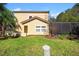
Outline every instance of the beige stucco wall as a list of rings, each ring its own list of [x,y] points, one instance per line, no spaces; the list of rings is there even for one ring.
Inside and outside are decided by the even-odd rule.
[[[43,22],[36,19],[32,21],[25,24],[23,24],[28,26],[28,30],[27,35],[48,35],[49,34],[48,25],[48,24]],[[36,32],[36,26],[46,26],[46,32]]]
[[[31,16],[37,16],[42,18],[46,20],[48,20],[48,13],[14,13],[18,21],[19,26],[20,25],[21,29],[19,28],[20,29],[16,29],[20,32],[21,32],[21,36],[26,36],[26,33],[24,33],[24,25],[27,25],[28,27],[28,31],[27,35],[48,35],[49,33],[49,29],[48,31],[49,27],[48,29],[48,24],[38,20],[34,20],[23,25],[22,23],[21,25],[21,22],[28,19],[30,15]],[[46,26],[46,30],[47,29],[45,33],[41,32],[37,33],[39,32],[36,32],[36,25],[41,25]]]
[[[14,13],[17,18],[19,22],[29,19],[29,16],[37,16],[42,18],[46,20],[48,20],[48,13]]]

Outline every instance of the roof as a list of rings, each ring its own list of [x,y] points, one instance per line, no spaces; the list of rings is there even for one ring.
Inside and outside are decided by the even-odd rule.
[[[48,23],[48,21],[39,17],[35,16],[31,18],[21,22],[23,24],[24,24],[36,19],[41,21],[45,23]]]
[[[12,11],[15,13],[49,13],[49,11]]]

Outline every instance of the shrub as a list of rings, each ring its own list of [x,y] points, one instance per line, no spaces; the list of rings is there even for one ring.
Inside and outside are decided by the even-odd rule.
[[[69,34],[68,38],[71,39],[79,39],[79,26],[74,26],[72,29],[72,30]]]
[[[74,26],[72,29],[71,34],[78,35],[79,35],[79,26]]]
[[[12,34],[12,38],[15,38],[20,37],[20,32],[16,31]]]
[[[6,31],[5,33],[5,37],[9,37],[16,38],[20,36],[20,32],[16,31]]]
[[[64,36],[62,35],[58,35],[58,38],[62,40],[64,39]]]

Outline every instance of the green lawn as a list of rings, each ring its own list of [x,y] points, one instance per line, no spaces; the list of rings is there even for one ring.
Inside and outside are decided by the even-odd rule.
[[[74,40],[62,39],[64,40],[58,39],[48,39],[42,36],[32,36],[28,37],[30,36],[26,37],[14,38],[13,39],[11,38],[3,40],[0,40],[0,55],[3,56],[43,56],[43,51],[42,46],[46,44],[50,46],[51,48],[51,55],[54,56],[63,56],[61,55],[68,56],[76,56],[74,55],[79,56],[79,41],[78,40]]]

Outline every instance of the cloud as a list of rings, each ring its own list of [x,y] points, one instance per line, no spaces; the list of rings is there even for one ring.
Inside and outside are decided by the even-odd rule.
[[[14,11],[21,11],[21,8],[16,8],[14,9],[12,10]]]
[[[51,16],[56,18],[57,17],[59,13],[54,13],[56,14],[51,14]]]
[[[26,9],[24,10],[20,8],[16,8],[12,10],[15,11],[32,11],[32,9]]]

